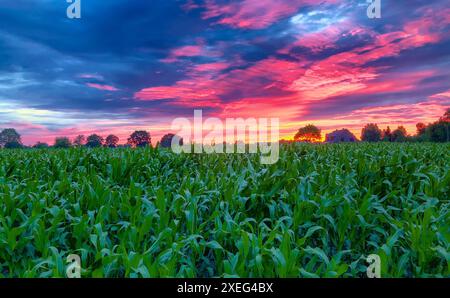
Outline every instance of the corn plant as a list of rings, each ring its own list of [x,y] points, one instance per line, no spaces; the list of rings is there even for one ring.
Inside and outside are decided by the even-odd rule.
[[[450,144],[356,144],[318,145],[296,144],[281,146],[279,163],[262,166],[258,155],[246,154],[176,154],[164,149],[144,148],[140,149],[0,150],[0,277],[66,277],[66,256],[74,253],[81,257],[82,277],[366,277],[366,256],[377,253],[381,259],[382,277],[450,277]]]

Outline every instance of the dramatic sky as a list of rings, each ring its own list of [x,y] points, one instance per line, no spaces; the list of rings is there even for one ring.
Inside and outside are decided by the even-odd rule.
[[[133,130],[145,129],[151,132],[155,140],[170,130],[171,120],[180,116],[191,117],[195,108],[202,108],[205,116],[228,117],[280,117],[283,137],[292,137],[300,126],[313,123],[328,132],[337,128],[349,128],[358,135],[363,124],[376,121],[381,127],[403,125],[413,134],[416,122],[431,122],[436,120],[450,104],[450,10],[448,0],[382,0],[382,19],[369,19],[366,14],[368,4],[363,0],[245,0],[237,1],[215,0],[82,0],[82,20],[71,20],[66,17],[66,0],[0,0],[0,128],[14,127],[22,134],[24,143],[31,144],[39,140],[51,143],[55,136],[71,136],[96,132],[105,135],[115,133],[124,141]]]

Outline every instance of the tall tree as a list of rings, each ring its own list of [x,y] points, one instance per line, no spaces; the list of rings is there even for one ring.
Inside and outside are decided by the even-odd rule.
[[[406,129],[402,126],[399,126],[397,129],[392,132],[392,141],[395,142],[405,142],[407,139],[407,133]]]
[[[442,122],[443,121],[439,121],[432,124],[427,127],[427,133],[429,136],[429,141],[434,142],[448,142],[450,141],[450,137],[449,130],[450,123]]]
[[[5,146],[9,143],[14,144],[19,144],[21,145],[22,143],[20,134],[14,129],[12,128],[8,128],[3,130],[0,132],[0,147],[4,147]]]
[[[128,144],[134,147],[142,147],[149,146],[151,143],[151,137],[149,132],[145,131],[135,131],[128,139]]]
[[[388,126],[386,130],[383,131],[383,135],[382,140],[386,142],[391,142],[393,141],[393,137],[390,127]]]
[[[369,124],[367,124],[362,130],[361,137],[362,141],[369,142],[379,142],[381,139],[382,135],[382,131],[378,128],[377,124],[371,123]]]
[[[86,137],[83,135],[77,135],[79,136],[75,137],[74,142],[73,141],[74,146],[80,147],[84,145],[86,141]]]
[[[441,116],[440,122],[444,123],[446,134],[446,142],[450,142],[450,108],[448,108],[444,114],[442,118]]]
[[[86,147],[93,148],[102,147],[104,142],[104,138],[96,134],[93,134],[87,137]]]
[[[317,142],[321,141],[321,130],[317,127],[314,125],[310,124],[302,128],[300,128],[294,137],[295,142],[296,141]]]
[[[448,108],[444,114],[443,117],[441,117],[440,121],[449,123],[450,121],[450,108]]]
[[[119,140],[120,139],[116,136],[111,134],[107,136],[105,145],[108,147],[112,148],[116,148],[118,144]]]

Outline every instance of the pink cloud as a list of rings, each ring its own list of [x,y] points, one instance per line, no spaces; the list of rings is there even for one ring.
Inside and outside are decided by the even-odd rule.
[[[193,67],[193,71],[200,72],[215,72],[224,70],[230,67],[230,64],[223,62],[214,62],[216,63],[212,63],[198,64]]]
[[[180,106],[205,107],[221,107],[221,96],[234,91],[238,85],[242,93],[252,93],[256,88],[265,89],[269,95],[271,91],[278,92],[282,90],[288,91],[288,87],[292,81],[304,73],[303,64],[272,58],[268,58],[257,63],[245,69],[235,69],[225,74],[220,72],[230,66],[222,63],[201,64],[192,68],[187,79],[179,81],[171,86],[162,86],[147,88],[141,90],[135,94],[135,98],[142,100],[165,100],[172,99],[168,104]],[[273,99],[273,105],[278,104]]]
[[[371,30],[361,27],[357,27],[348,32],[345,30],[350,28],[348,23],[341,28],[331,26],[320,32],[302,37],[292,45],[280,52],[286,53],[295,46],[302,46],[307,47],[314,51],[319,51],[325,48],[334,46],[334,42],[346,34],[359,35],[368,35],[375,39],[373,43],[353,50],[337,54],[312,64],[303,76],[292,82],[290,89],[298,92],[305,98],[309,100],[320,100],[335,96],[350,94],[364,94],[385,92],[402,91],[413,89],[418,81],[434,74],[428,70],[416,73],[401,74],[397,77],[388,79],[390,81],[383,80],[382,67],[366,67],[367,63],[386,57],[395,57],[403,50],[420,47],[432,43],[436,43],[446,37],[438,32],[438,27],[449,23],[449,19],[444,12],[439,12],[433,15],[428,14],[417,20],[410,21],[404,25],[403,30],[377,35]]]
[[[219,18],[216,24],[227,25],[235,28],[258,29],[262,29],[267,27],[279,20],[294,14],[303,6],[326,3],[333,3],[337,0],[324,0],[320,1],[312,0],[246,0],[238,1],[227,4],[218,4],[217,1],[211,0],[207,0],[205,6],[206,11],[203,15],[203,19]]]
[[[179,81],[175,86],[164,86],[147,88],[140,91],[135,94],[136,99],[150,101],[160,100],[175,99],[175,101],[171,101],[170,104],[178,106],[197,107],[213,107],[219,105],[219,101],[216,95],[215,90],[210,88],[210,82],[203,82],[200,80],[187,80],[183,81]]]
[[[285,54],[289,53],[299,58],[303,58],[302,56],[290,52],[296,47],[308,48],[313,53],[318,53],[325,50],[335,48],[337,47],[336,42],[343,38],[352,37],[363,37],[367,36],[372,39],[376,39],[376,33],[369,29],[361,26],[349,20],[346,19],[327,26],[320,30],[310,33],[303,33],[296,35],[296,40],[285,48],[279,51],[280,53]]]
[[[160,60],[163,62],[168,63],[172,63],[177,61],[181,58],[192,57],[220,57],[222,54],[218,51],[212,49],[206,46],[200,41],[198,45],[188,45],[172,49],[169,54],[167,58]]]
[[[89,87],[94,88],[99,90],[108,91],[120,91],[116,87],[108,85],[93,83],[87,83],[86,85]]]
[[[282,119],[284,122],[294,120],[302,111],[302,106],[298,104],[298,99],[294,96],[288,96],[286,97],[271,97],[249,98],[245,98],[238,101],[223,104],[220,112],[214,114],[212,115],[221,118],[245,118],[243,119],[259,117],[273,118],[273,117]]]

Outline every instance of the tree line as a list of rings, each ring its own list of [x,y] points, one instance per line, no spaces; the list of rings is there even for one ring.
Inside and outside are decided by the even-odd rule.
[[[128,137],[126,145],[119,145],[120,139],[115,135],[111,134],[104,138],[98,134],[94,134],[87,136],[79,135],[72,140],[67,137],[56,137],[54,142],[52,145],[42,142],[38,142],[30,148],[42,149],[51,147],[61,149],[75,147],[84,147],[93,148],[106,147],[110,148],[125,147],[146,147],[151,145],[151,135],[148,131],[142,130],[135,131]],[[25,148],[22,142],[21,135],[13,128],[8,128],[0,131],[0,148],[15,149]],[[167,147],[171,147],[172,140],[175,136],[174,134],[165,134],[157,146]],[[181,138],[180,141],[181,146],[183,142]]]
[[[417,130],[415,135],[409,135],[404,127],[400,126],[393,131],[389,126],[383,130],[379,128],[377,124],[373,123],[370,123],[364,126],[361,132],[361,141],[368,142],[382,142],[380,141],[389,142],[450,142],[450,107],[439,120],[433,123],[428,124],[420,123],[416,125]],[[307,125],[307,126],[300,128],[294,137],[294,141],[301,142],[318,142],[322,140],[322,133],[320,128],[312,124]],[[342,129],[349,133],[351,133],[346,129]]]
[[[404,127],[400,126],[396,129],[392,131],[389,126],[385,129],[381,130],[376,123],[370,123],[364,126],[361,133],[361,141],[370,142],[450,142],[450,107],[439,120],[433,123],[428,124],[420,123],[416,125],[417,131],[415,135],[410,136]],[[100,135],[94,134],[87,136],[79,135],[72,141],[67,137],[57,137],[52,145],[41,142],[36,143],[32,148],[47,148],[51,147],[56,148],[85,147],[93,148],[104,147],[115,148],[120,146],[125,147],[145,147],[151,145],[151,137],[150,133],[144,130],[132,132],[125,145],[119,145],[120,138],[115,135],[111,134],[104,138]],[[0,148],[16,149],[25,147],[22,142],[20,134],[14,128],[8,128],[0,131]],[[322,140],[321,129],[311,124],[304,127],[300,128],[294,137],[294,141],[311,142],[318,142]],[[162,147],[171,147],[172,139],[177,136],[172,134],[165,134],[158,145]],[[184,144],[182,138],[178,137],[180,145]],[[343,129],[349,133],[349,130]]]

